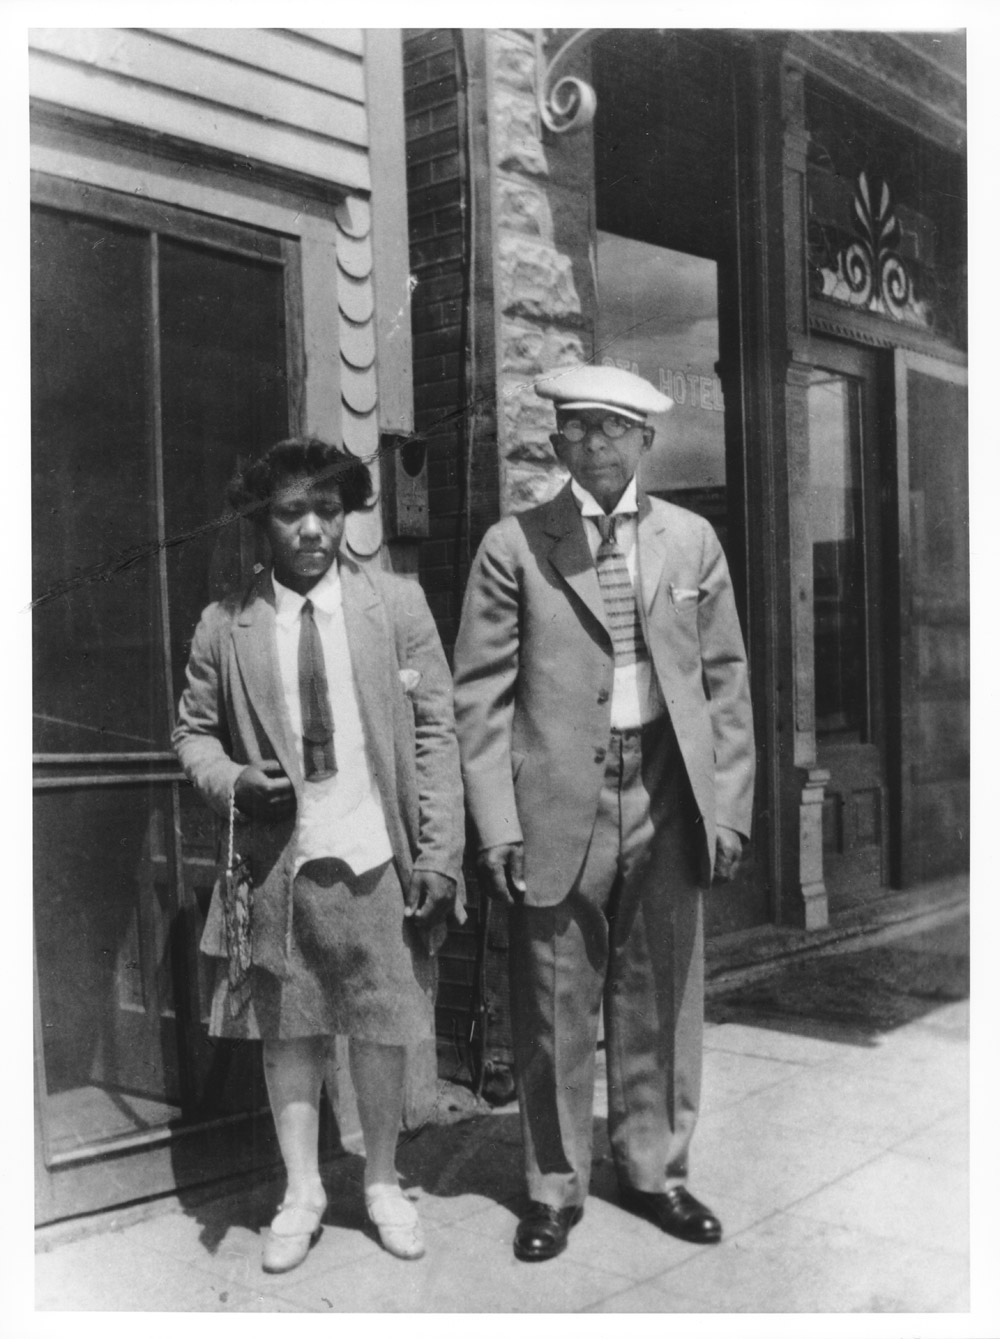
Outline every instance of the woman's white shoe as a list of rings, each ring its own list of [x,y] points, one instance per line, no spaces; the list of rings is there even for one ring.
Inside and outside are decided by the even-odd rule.
[[[365,1192],[365,1200],[368,1217],[377,1230],[383,1247],[396,1257],[409,1260],[420,1258],[426,1251],[416,1207],[405,1197],[399,1186],[379,1186]]]
[[[274,1273],[287,1272],[302,1262],[313,1244],[318,1240],[321,1230],[321,1221],[327,1206],[325,1198],[321,1205],[282,1204],[272,1222],[264,1244],[262,1265],[265,1272]]]

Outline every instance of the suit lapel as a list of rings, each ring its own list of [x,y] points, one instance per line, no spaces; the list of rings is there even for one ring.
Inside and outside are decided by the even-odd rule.
[[[604,605],[596,570],[581,515],[573,498],[571,490],[568,484],[554,499],[546,529],[554,542],[549,554],[550,562],[606,632],[607,626]]]
[[[555,541],[549,555],[551,563],[601,625],[607,629],[604,606],[596,571],[582,519],[568,485],[554,500],[546,530]],[[670,536],[666,520],[654,511],[647,495],[640,492],[638,497],[637,564],[643,611],[647,617],[651,612],[658,593],[669,554]]]
[[[354,685],[366,743],[377,778],[389,779],[395,775],[392,704],[393,698],[394,647],[390,640],[382,599],[366,572],[342,555],[340,563],[344,618],[353,671]],[[380,784],[380,791],[385,794],[385,786]]]
[[[287,714],[277,653],[274,588],[268,572],[257,578],[232,628],[233,645],[247,697],[260,721],[286,774],[297,787],[302,783],[302,765],[293,741],[292,726]]]
[[[665,520],[654,512],[648,496],[640,492],[638,500],[639,508],[637,535],[637,568],[644,613],[648,616],[651,612],[661,581],[667,558],[669,538]]]

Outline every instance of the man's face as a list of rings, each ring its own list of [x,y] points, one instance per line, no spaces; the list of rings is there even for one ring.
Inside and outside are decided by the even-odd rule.
[[[557,432],[551,438],[556,455],[580,486],[588,491],[606,511],[610,511],[618,501],[635,472],[640,459],[653,440],[652,429],[604,409],[557,411]]]
[[[275,575],[282,584],[303,595],[327,573],[336,558],[344,532],[345,516],[339,486],[302,475],[283,479],[272,496],[265,524],[265,531],[271,547]]]

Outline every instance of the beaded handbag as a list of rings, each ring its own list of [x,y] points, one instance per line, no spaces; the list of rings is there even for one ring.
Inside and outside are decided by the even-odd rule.
[[[239,1016],[250,1002],[250,968],[252,964],[252,950],[251,933],[253,906],[253,886],[249,864],[246,858],[235,851],[235,797],[231,792],[229,806],[228,843],[226,864],[221,874],[221,882],[228,967],[229,1005],[233,1017]]]

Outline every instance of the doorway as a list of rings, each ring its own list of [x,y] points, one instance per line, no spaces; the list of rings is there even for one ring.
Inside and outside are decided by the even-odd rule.
[[[254,541],[240,522],[223,520],[225,485],[240,459],[289,433],[301,371],[296,364],[296,245],[277,236],[60,179],[34,178],[31,241],[35,924],[39,1222],[170,1188],[184,1178],[168,1159],[188,1161],[193,1179],[220,1174],[262,1147],[233,1131],[267,1106],[257,1048],[209,1042],[205,1026],[211,983],[197,947],[214,879],[217,825],[181,774],[169,743],[191,637],[201,608],[251,571]],[[206,1165],[168,1150],[181,1134],[230,1128]]]
[[[807,514],[812,562],[814,691],[817,765],[829,773],[823,808],[824,877],[831,911],[873,897],[889,880],[890,810],[887,783],[887,738],[885,701],[887,616],[885,595],[877,387],[874,354],[854,347],[813,340],[810,346],[812,366],[807,392],[808,458]]]

